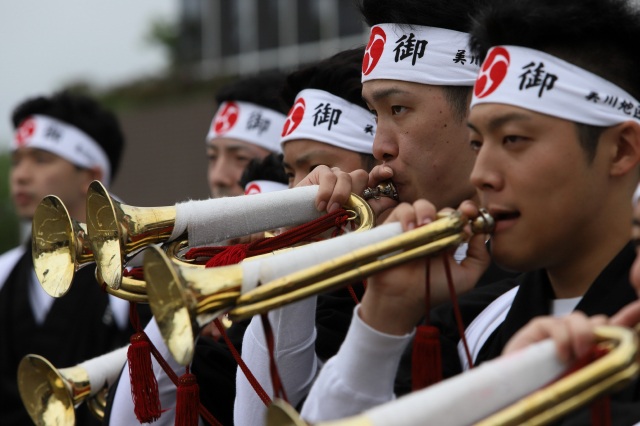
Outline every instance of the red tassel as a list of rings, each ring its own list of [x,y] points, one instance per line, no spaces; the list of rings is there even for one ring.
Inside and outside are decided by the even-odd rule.
[[[442,380],[442,366],[439,335],[439,328],[428,325],[419,325],[417,329],[412,352],[412,390],[415,391],[429,386]]]
[[[179,378],[179,383],[177,389],[177,396],[176,409],[175,426],[195,426],[198,424],[199,414],[199,385],[198,387],[196,376],[188,372],[188,369],[187,372]]]
[[[134,405],[134,411],[137,418],[140,423],[149,423],[160,418],[161,410],[157,380],[153,372],[151,360],[150,344],[144,332],[137,332],[131,338],[131,344],[128,350],[128,358],[132,397]]]

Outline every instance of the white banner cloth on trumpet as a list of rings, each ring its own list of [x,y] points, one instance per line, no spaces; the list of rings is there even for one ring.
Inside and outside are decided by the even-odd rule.
[[[401,426],[417,426],[425,424],[426,419],[432,424],[441,424],[465,426],[476,422],[521,399],[555,379],[568,367],[557,359],[555,344],[550,340],[545,340],[516,353],[486,362],[467,372],[420,391],[412,393],[384,405],[368,410],[363,414],[376,426],[392,425]],[[460,409],[460,401],[464,401],[464,409]]]
[[[296,188],[268,193],[185,202],[176,204],[176,216],[175,225],[170,240],[178,238],[187,230],[190,247],[196,247],[287,226],[293,226],[308,222],[325,214],[316,210],[315,199],[318,189],[317,185]]]
[[[243,270],[243,283],[241,292],[244,293],[257,287],[258,283],[266,284],[270,281],[301,270],[352,252],[356,249],[380,242],[403,233],[400,222],[393,222],[364,232],[352,233],[314,243],[266,258],[246,259],[240,264]]]
[[[127,353],[129,346],[128,345],[108,353],[86,361],[79,364],[79,366],[85,369],[89,375],[90,383],[90,392],[91,396],[97,394],[105,385],[109,386],[113,385],[120,375],[120,373],[127,360]]]

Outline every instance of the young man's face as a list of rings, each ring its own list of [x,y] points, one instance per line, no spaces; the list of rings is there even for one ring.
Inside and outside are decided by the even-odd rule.
[[[236,139],[226,138],[215,138],[208,142],[206,150],[208,159],[208,182],[212,198],[216,198],[228,196],[244,195],[244,189],[240,186],[239,182],[245,169],[253,159],[258,158],[263,159],[269,154],[268,150],[248,142]]]
[[[363,84],[363,96],[369,107],[377,116],[377,125],[373,152],[375,157],[393,170],[393,181],[398,191],[400,201],[411,202],[424,197],[440,208],[447,207],[456,207],[463,200],[474,196],[475,192],[469,181],[469,177],[474,159],[474,154],[468,147],[468,132],[464,120],[456,119],[442,89],[435,86],[392,80],[371,80]]]
[[[284,160],[284,167],[289,179],[289,186],[293,187],[308,175],[313,169],[319,165],[325,165],[329,167],[338,167],[343,171],[348,172],[366,167],[363,161],[363,156],[359,153],[317,141],[304,139],[287,141],[283,146]]]
[[[469,116],[470,143],[477,153],[471,180],[479,192],[480,203],[496,218],[496,227],[491,240],[492,257],[500,264],[508,268],[520,271],[569,265],[573,259],[580,258],[606,235],[601,218],[606,216],[609,174],[606,156],[600,143],[594,159],[591,163],[579,142],[575,123],[521,108],[500,104],[482,104],[473,107]]]
[[[60,198],[73,218],[84,223],[86,214],[85,207],[87,189],[94,176],[91,172],[85,169],[80,169],[68,161],[50,152],[39,149],[22,147],[12,152],[12,163],[10,171],[10,188],[12,199],[19,217],[26,220],[31,220],[37,207],[43,198],[48,195],[55,195]]]

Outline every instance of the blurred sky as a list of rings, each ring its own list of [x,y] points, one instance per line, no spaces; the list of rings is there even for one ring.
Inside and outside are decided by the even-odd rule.
[[[48,94],[68,83],[78,80],[87,81],[101,88],[107,87],[146,75],[153,75],[162,71],[166,65],[164,51],[159,47],[151,45],[145,40],[152,20],[158,18],[173,20],[178,16],[179,0],[9,0],[0,2],[0,151],[7,149],[12,132],[10,114],[15,105],[28,97],[41,94]]]

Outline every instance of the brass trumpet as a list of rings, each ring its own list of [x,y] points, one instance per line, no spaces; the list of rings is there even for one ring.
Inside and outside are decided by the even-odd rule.
[[[494,220],[485,210],[481,210],[478,218],[470,222],[458,212],[442,216],[437,220],[425,226],[402,234],[379,243],[366,246],[347,254],[276,279],[241,295],[236,302],[236,307],[230,310],[229,315],[230,320],[241,320],[311,296],[372,275],[378,272],[421,257],[431,256],[459,245],[468,237],[463,230],[467,224],[471,224],[471,232],[488,234],[492,231],[495,224]]]
[[[145,277],[150,283],[148,294],[150,306],[164,340],[175,360],[184,365],[192,360],[194,339],[200,327],[226,311],[235,319],[248,317],[365,277],[383,269],[420,257],[430,255],[460,244],[467,237],[463,229],[469,222],[458,213],[454,213],[423,227],[398,235],[400,227],[399,223],[382,226],[357,236],[343,236],[330,240],[342,245],[346,255],[336,258],[334,253],[324,257],[335,258],[307,270],[293,256],[313,251],[316,260],[320,255],[317,247],[330,241],[314,243],[287,254],[289,271],[299,271],[251,290],[242,291],[245,279],[260,279],[254,271],[270,271],[276,269],[274,259],[247,259],[243,264],[193,271],[175,268],[161,251],[153,248],[145,252],[144,267]],[[474,232],[488,233],[493,228],[493,219],[487,214],[483,214],[471,224]],[[351,241],[365,237],[373,235],[383,235],[387,237],[371,244],[370,239],[358,249],[352,250],[350,245],[344,244],[347,238]],[[403,249],[402,253],[392,254]],[[248,287],[258,283],[251,282]]]
[[[69,290],[77,270],[95,262],[94,255],[87,230],[87,225],[71,218],[64,204],[57,196],[49,195],[42,200],[36,209],[32,223],[32,256],[36,275],[43,289],[50,295],[57,298],[65,295]],[[121,288],[116,290],[106,286],[107,292],[124,299],[142,303],[147,303],[145,283],[128,277],[123,277]],[[185,241],[174,241],[164,246],[165,250],[172,259],[177,262],[182,262],[178,255],[179,251],[186,243]],[[96,275],[98,282],[103,282],[99,274]]]
[[[99,420],[103,420],[106,403],[106,397],[108,389],[117,379],[126,360],[127,347],[123,347],[105,355],[93,359],[73,367],[57,369],[46,359],[38,355],[26,355],[20,362],[17,373],[19,393],[23,403],[33,422],[37,425],[75,425],[75,407],[82,403],[87,403],[90,411]],[[107,371],[103,370],[107,365]]]
[[[112,199],[100,182],[94,181],[90,186],[87,199],[87,228],[98,271],[106,283],[113,289],[118,289],[122,281],[123,267],[127,256],[149,245],[163,242],[188,235],[190,245],[199,246],[285,226],[294,226],[308,221],[321,215],[313,205],[315,187],[295,188],[268,194],[258,194],[251,197],[231,197],[190,202],[196,205],[196,208],[180,203],[173,206],[145,208],[126,205]],[[271,212],[277,200],[284,202],[291,201],[295,206],[285,206],[287,210],[273,217],[265,218],[265,212]],[[363,210],[366,202],[359,197],[353,195],[346,207],[352,211]],[[241,207],[242,217],[230,205]],[[210,231],[214,228],[218,231],[214,238]],[[242,223],[243,227],[229,226]],[[195,210],[200,213],[192,215]]]
[[[474,423],[476,426],[545,425],[555,421],[574,410],[587,404],[596,398],[621,388],[637,377],[639,368],[637,359],[638,349],[638,335],[633,330],[619,327],[601,326],[595,330],[599,340],[598,345],[608,348],[609,353],[579,370],[541,389],[533,384],[529,395],[514,403],[509,402],[515,397],[509,394],[500,395],[501,399],[506,402],[508,408],[491,407],[499,410],[496,414],[484,417],[479,413],[470,413],[467,417],[476,417],[477,420],[456,423],[451,417],[450,406],[448,412],[441,414],[448,416],[451,426]],[[393,418],[396,426],[421,426],[427,419],[440,416],[421,408],[437,393],[442,391],[453,379],[463,383],[472,374],[483,367],[481,366],[464,374],[366,411],[362,414],[340,420],[329,421],[316,423],[315,426],[372,426],[378,424],[387,424],[389,418]],[[301,419],[297,412],[285,402],[277,400],[268,408],[266,426],[309,426],[310,424]],[[410,412],[414,415],[417,410],[422,411],[417,415],[403,417],[403,413]],[[491,362],[504,364],[505,360],[498,359]]]
[[[175,207],[144,208],[125,205],[113,199],[103,185],[97,181],[93,181],[90,185],[87,195],[87,230],[91,237],[90,242],[99,275],[112,290],[118,290],[121,284],[127,256],[148,245],[165,242],[171,236],[175,219]]]

